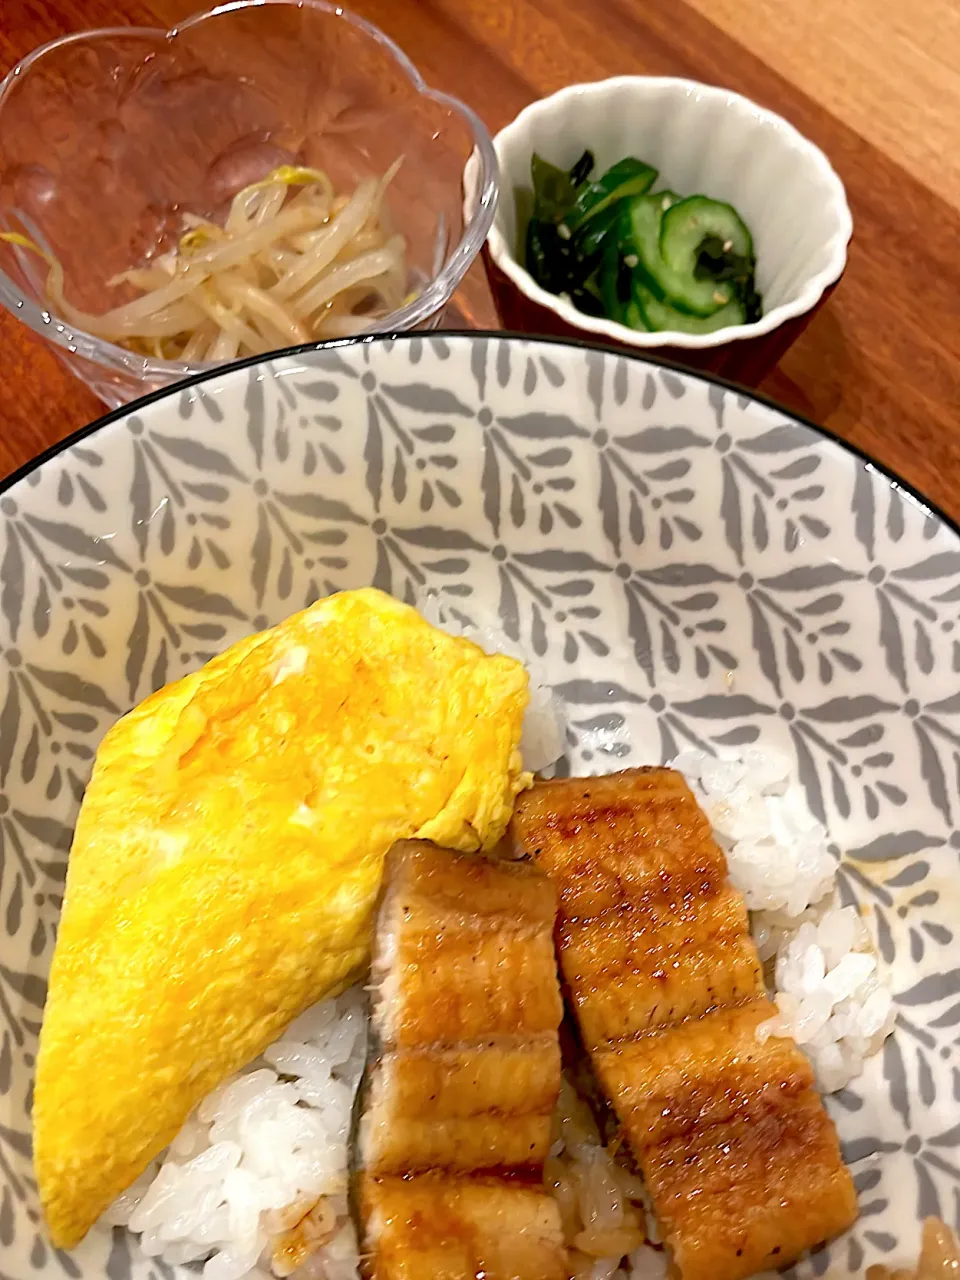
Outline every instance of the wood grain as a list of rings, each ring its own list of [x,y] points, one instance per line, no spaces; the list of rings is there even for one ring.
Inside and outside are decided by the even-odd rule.
[[[385,29],[406,49],[432,84],[463,97],[496,132],[528,102],[568,83],[622,73],[675,74],[728,86],[785,115],[827,152],[847,186],[856,226],[848,269],[833,297],[762,389],[864,449],[960,519],[960,124],[960,13],[954,0],[933,0],[905,9],[888,0],[703,0],[356,0],[353,7]],[[0,320],[0,474],[8,471],[99,413],[96,400],[60,366],[54,354],[5,313]],[[5,8],[0,38],[0,72],[46,38],[92,25],[173,25],[196,8],[196,0],[24,0]],[[479,266],[458,295],[456,316],[474,327],[496,327],[497,321]]]
[[[819,0],[815,5],[783,4],[776,0],[690,0],[691,5],[922,182],[933,179],[936,190],[955,206],[960,206],[960,152],[956,147],[960,114],[960,7],[952,0],[924,0],[921,4],[905,5],[899,0]]]

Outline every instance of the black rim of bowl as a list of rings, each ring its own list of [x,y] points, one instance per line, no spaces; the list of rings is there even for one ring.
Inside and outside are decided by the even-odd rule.
[[[561,348],[571,348],[653,366],[719,387],[759,404],[802,425],[866,464],[947,528],[960,540],[960,524],[918,489],[865,451],[802,414],[787,408],[763,393],[712,373],[691,369],[676,361],[649,354],[620,352],[603,343],[584,339],[537,335],[509,330],[439,329],[425,332],[408,332],[361,335],[325,342],[311,342],[223,364],[158,389],[107,413],[69,434],[22,465],[0,482],[1,497],[51,460],[113,424],[145,409],[161,400],[221,376],[285,358],[293,358],[324,350],[341,350],[365,345],[443,339],[482,339],[487,341],[530,342]]]

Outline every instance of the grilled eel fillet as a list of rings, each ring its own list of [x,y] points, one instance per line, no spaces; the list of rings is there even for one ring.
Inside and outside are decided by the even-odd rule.
[[[364,1082],[357,1129],[355,1199],[363,1235],[361,1250],[369,1280],[471,1280],[481,1274],[492,1280],[562,1280],[567,1274],[559,1212],[542,1188],[543,1163],[549,1149],[551,1116],[561,1084],[558,1030],[562,1012],[553,942],[557,892],[549,880],[533,867],[456,854],[419,840],[397,843],[387,857],[383,896],[374,935],[372,1017],[375,1044]]]
[[[743,901],[729,882],[725,860],[685,780],[672,770],[650,767],[603,777],[542,782],[519,798],[512,825],[513,842],[553,879],[559,891],[557,940],[562,976],[586,1049],[648,1186],[663,1234],[684,1280],[735,1280],[794,1261],[805,1250],[849,1227],[857,1213],[855,1190],[805,1056],[790,1039],[756,1040],[755,1028],[776,1011],[767,999]]]

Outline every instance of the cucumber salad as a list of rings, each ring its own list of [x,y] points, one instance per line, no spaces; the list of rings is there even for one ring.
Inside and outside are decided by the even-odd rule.
[[[594,155],[587,150],[568,173],[534,153],[531,165],[532,188],[516,191],[520,258],[539,286],[566,299],[586,314],[610,319],[637,330],[709,334],[721,328],[753,322],[762,315],[762,301],[755,285],[755,259],[751,233],[734,207],[700,194],[684,197],[670,190],[652,191],[659,171],[642,161],[628,156],[594,178]]]

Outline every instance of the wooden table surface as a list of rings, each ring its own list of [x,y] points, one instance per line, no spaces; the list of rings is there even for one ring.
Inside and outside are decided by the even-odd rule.
[[[847,186],[856,228],[847,271],[833,297],[764,385],[764,391],[857,444],[960,519],[960,7],[955,0],[816,0],[532,0],[350,0],[352,7],[378,24],[407,50],[431,84],[465,98],[496,132],[526,103],[571,82],[627,73],[675,74],[730,87],[783,114],[827,152]],[[4,312],[0,314],[0,476],[102,412],[96,398],[61,367],[53,352]],[[0,0],[0,74],[40,43],[81,28],[127,24],[169,27],[199,7],[199,0]],[[480,268],[475,266],[457,299],[463,316],[476,327],[496,327],[496,317]]]

